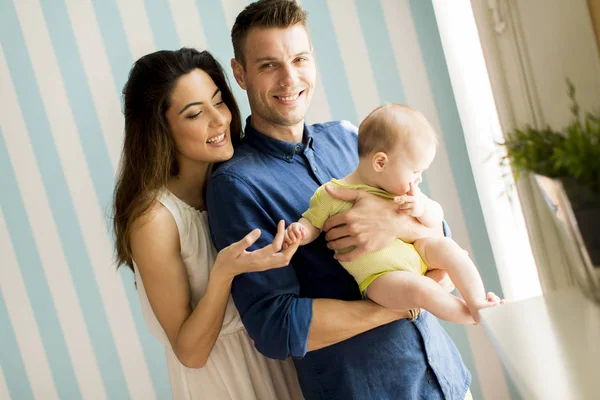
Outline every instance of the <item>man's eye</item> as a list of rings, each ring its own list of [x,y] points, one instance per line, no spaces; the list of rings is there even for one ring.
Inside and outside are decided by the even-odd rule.
[[[273,63],[266,63],[268,64],[263,64],[262,68],[271,68],[275,66],[275,64]]]

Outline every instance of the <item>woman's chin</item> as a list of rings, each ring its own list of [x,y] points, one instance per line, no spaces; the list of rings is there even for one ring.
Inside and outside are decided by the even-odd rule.
[[[223,148],[219,149],[219,151],[214,154],[216,160],[213,162],[223,162],[228,160],[232,158],[234,153],[234,148],[230,145]]]

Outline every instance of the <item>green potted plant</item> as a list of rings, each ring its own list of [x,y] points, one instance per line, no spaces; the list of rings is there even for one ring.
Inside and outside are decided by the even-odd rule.
[[[540,129],[529,127],[518,129],[506,135],[503,145],[506,150],[506,158],[510,163],[517,178],[522,174],[533,173],[547,201],[554,206],[565,208],[557,211],[567,214],[558,217],[568,222],[570,230],[576,230],[575,234],[585,246],[586,256],[594,270],[600,271],[600,115],[588,113],[583,115],[576,100],[575,89],[571,82],[567,80],[568,92],[571,103],[572,121],[565,128],[558,130],[547,127]],[[551,179],[555,186],[559,196],[554,196],[544,183]],[[551,197],[561,197],[568,199],[560,204]]]

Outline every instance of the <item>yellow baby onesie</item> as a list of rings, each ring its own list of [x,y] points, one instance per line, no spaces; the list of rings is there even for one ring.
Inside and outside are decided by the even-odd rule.
[[[359,285],[360,291],[364,294],[368,286],[378,277],[386,273],[396,271],[406,271],[424,275],[428,268],[412,244],[396,239],[391,245],[379,251],[363,255],[351,262],[341,262],[342,266],[353,276]],[[336,199],[325,190],[325,185],[321,185],[310,199],[310,208],[302,215],[314,226],[321,229],[328,218],[351,208],[353,203]],[[333,178],[330,183],[343,188],[362,190],[376,195],[386,199],[392,200],[395,196],[383,190],[363,184],[359,185],[346,185]],[[351,251],[354,247],[350,247],[337,251],[342,254]]]

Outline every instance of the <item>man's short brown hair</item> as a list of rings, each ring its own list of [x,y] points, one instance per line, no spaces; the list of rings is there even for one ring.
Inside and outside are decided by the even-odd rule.
[[[243,65],[245,65],[245,60],[243,52],[243,47],[247,36],[251,28],[285,28],[300,24],[307,28],[307,12],[302,9],[294,0],[259,0],[247,6],[237,17],[232,29],[231,34],[232,42],[234,50],[234,57]]]

